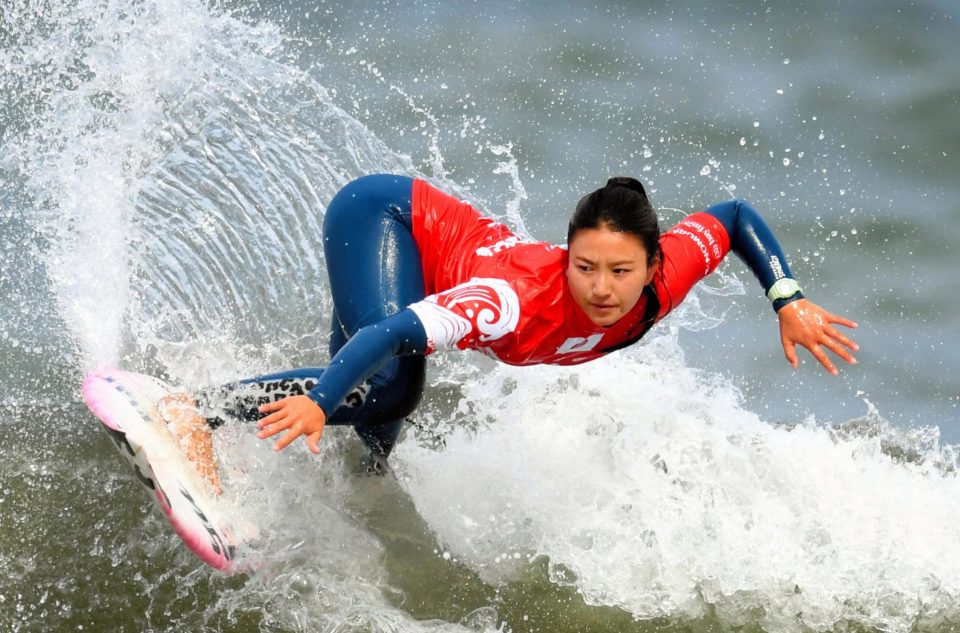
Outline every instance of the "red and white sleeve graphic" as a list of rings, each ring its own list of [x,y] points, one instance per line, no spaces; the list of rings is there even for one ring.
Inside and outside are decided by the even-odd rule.
[[[514,331],[519,321],[520,313],[519,298],[511,286],[503,279],[475,278],[448,290],[428,297],[410,306],[423,323],[428,339],[428,354],[435,351],[455,348],[464,349],[482,347],[484,343],[496,340]]]

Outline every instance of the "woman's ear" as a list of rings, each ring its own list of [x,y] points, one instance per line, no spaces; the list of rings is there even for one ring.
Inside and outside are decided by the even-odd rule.
[[[661,260],[660,253],[658,253],[653,257],[653,262],[649,265],[646,278],[645,285],[649,285],[658,271],[660,266]]]

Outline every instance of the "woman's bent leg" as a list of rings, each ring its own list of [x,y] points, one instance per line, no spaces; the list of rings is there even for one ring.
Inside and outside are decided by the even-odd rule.
[[[324,249],[335,307],[331,329],[330,349],[331,357],[361,328],[392,315],[424,297],[422,264],[412,233],[411,217],[412,179],[403,176],[375,175],[356,180],[344,187],[330,203],[324,221]],[[406,356],[392,359],[370,378],[351,392],[340,406],[328,416],[327,424],[350,424],[375,454],[385,457],[393,448],[405,417],[415,409],[421,397],[425,379],[425,357]],[[219,394],[206,394],[200,399],[211,425],[222,423],[217,408],[231,416],[252,420],[260,419],[258,407],[267,402],[306,393],[316,385],[323,371],[322,366],[269,374],[223,387]]]
[[[331,202],[324,219],[324,249],[337,320],[331,340],[331,354],[336,352],[346,339],[337,336],[336,329],[348,338],[364,326],[384,319],[425,297],[421,259],[412,233],[411,214],[413,179],[404,176],[374,175],[356,180],[344,187]],[[419,402],[425,382],[425,358],[421,356],[406,356],[392,359],[367,381],[369,388],[361,407],[340,406],[334,416],[354,424],[359,435],[375,453],[385,456],[391,451],[402,426],[403,418],[414,410]]]

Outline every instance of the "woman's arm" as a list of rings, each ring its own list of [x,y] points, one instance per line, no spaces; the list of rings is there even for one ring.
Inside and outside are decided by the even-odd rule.
[[[778,312],[785,304],[805,298],[795,281],[781,247],[772,231],[757,211],[749,204],[741,200],[731,200],[710,207],[706,211],[722,223],[730,239],[731,250],[743,260],[762,284],[764,291],[773,302],[774,309]]]
[[[286,434],[275,443],[274,450],[283,449],[301,435],[306,435],[308,447],[314,453],[319,452],[318,443],[328,416],[336,409],[350,390],[375,372],[389,359],[400,355],[425,353],[427,341],[426,333],[418,316],[411,309],[406,309],[388,318],[360,329],[337,353],[323,372],[316,386],[305,396],[294,396],[260,406],[259,411],[265,415],[258,423],[258,437],[267,438],[286,430]]]
[[[748,266],[761,283],[779,317],[781,340],[787,360],[795,368],[798,364],[796,344],[806,347],[830,373],[836,375],[838,371],[823,348],[828,349],[850,364],[855,364],[856,360],[848,350],[859,351],[858,345],[833,327],[834,324],[852,328],[858,327],[853,321],[830,313],[805,298],[791,272],[786,258],[773,232],[755,209],[743,200],[732,200],[709,207],[706,211],[722,223],[730,238],[731,248]]]

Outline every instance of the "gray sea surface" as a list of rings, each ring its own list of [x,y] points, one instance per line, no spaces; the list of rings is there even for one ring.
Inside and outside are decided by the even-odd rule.
[[[0,6],[0,381],[4,441],[0,443],[0,631],[960,631],[957,452],[960,441],[960,297],[954,272],[960,237],[960,6],[953,2],[448,2],[204,2],[197,0],[12,0]],[[639,346],[578,368],[510,368],[469,353],[432,357],[424,403],[393,458],[394,477],[368,478],[356,472],[362,449],[348,429],[328,429],[319,458],[295,448],[276,456],[240,422],[217,431],[226,498],[246,536],[250,571],[225,577],[189,555],[79,398],[82,375],[103,364],[160,375],[189,391],[266,371],[325,363],[330,306],[319,228],[327,201],[348,180],[373,171],[425,177],[531,237],[560,244],[575,201],[615,174],[642,179],[666,224],[733,195],[750,201],[773,226],[808,297],[857,323],[858,363],[830,377],[805,352],[796,371],[783,359],[775,314],[747,269],[733,256]]]

